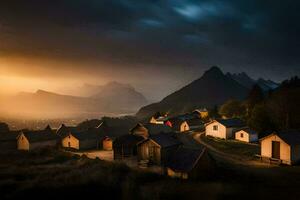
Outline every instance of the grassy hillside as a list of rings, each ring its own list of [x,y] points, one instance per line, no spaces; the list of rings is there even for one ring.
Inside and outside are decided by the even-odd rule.
[[[75,198],[94,198],[103,199],[104,197],[112,199],[225,199],[257,199],[274,197],[275,199],[288,197],[291,199],[299,197],[300,173],[299,167],[283,167],[257,168],[234,165],[230,163],[217,160],[217,169],[214,176],[204,178],[200,180],[190,181],[184,181],[172,179],[155,174],[133,170],[120,163],[110,163],[98,160],[90,160],[86,158],[75,157],[64,153],[53,151],[45,150],[34,153],[14,153],[8,156],[2,152],[0,155],[0,199],[18,199],[22,198],[39,199],[57,199],[57,197],[70,199]]]

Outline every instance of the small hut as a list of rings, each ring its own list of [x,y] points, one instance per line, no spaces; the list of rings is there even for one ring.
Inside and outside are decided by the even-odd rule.
[[[300,131],[290,130],[292,131],[288,131],[274,132],[265,137],[260,139],[261,147],[261,153],[262,159],[267,159],[270,161],[278,161],[281,163],[289,165],[298,164],[300,161]]]
[[[133,157],[137,156],[137,145],[139,142],[144,140],[145,138],[142,136],[131,134],[127,134],[116,138],[113,143],[114,159],[122,159],[126,158]]]
[[[142,141],[138,143],[137,147],[138,151],[138,160],[141,161],[145,161],[145,160],[151,164],[162,165],[166,162],[169,155],[178,148],[181,144],[181,142],[175,138],[173,134],[161,133],[162,134],[155,135],[151,135],[149,138]]]
[[[96,129],[94,129],[90,128],[89,130],[85,131],[76,131],[70,132],[67,136],[63,137],[61,143],[63,148],[69,148],[79,150],[93,149],[97,149],[102,146],[102,139],[103,137],[98,133]]]
[[[27,150],[27,151],[41,148],[50,147],[56,147],[57,143],[58,137],[55,133],[50,132],[46,130],[41,130],[43,131],[28,131],[20,133],[17,140],[17,149],[20,150]]]
[[[255,131],[249,128],[245,128],[241,130],[240,130],[235,133],[235,139],[240,141],[249,143],[253,143],[258,141],[258,133]]]
[[[113,148],[113,140],[109,137],[107,136],[103,139],[102,144],[103,150],[107,151],[111,151]]]
[[[212,172],[213,170],[213,161],[209,155],[205,147],[202,146],[200,149],[192,149],[184,147],[180,148],[171,155],[168,160],[166,167],[166,172],[168,176],[176,178],[185,179],[196,179],[200,177],[206,176]]]
[[[166,121],[165,124],[170,126],[171,127],[173,131],[180,132],[185,132],[190,130],[190,128],[186,120],[176,117],[177,118],[172,118]]]
[[[244,127],[246,127],[245,123],[241,120],[237,118],[233,118],[231,119],[222,119],[214,120],[206,124],[205,127],[206,136],[210,136],[225,139],[234,139],[234,133]]]

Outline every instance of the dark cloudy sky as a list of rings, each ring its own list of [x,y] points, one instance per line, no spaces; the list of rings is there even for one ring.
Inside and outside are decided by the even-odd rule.
[[[8,0],[0,2],[0,79],[4,85],[13,85],[17,79],[20,90],[22,85],[31,80],[30,88],[37,87],[47,88],[50,84],[56,89],[86,82],[93,83],[103,83],[113,80],[130,83],[153,99],[159,99],[168,93],[201,76],[204,71],[212,65],[217,65],[225,71],[238,72],[244,71],[256,78],[260,76],[278,81],[300,73],[299,61],[300,43],[299,37],[300,33],[300,1],[291,0],[134,0]]]

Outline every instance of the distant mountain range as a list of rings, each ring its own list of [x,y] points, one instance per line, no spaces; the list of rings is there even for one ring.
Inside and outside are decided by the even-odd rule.
[[[260,86],[262,90],[266,92],[270,90],[272,90],[278,87],[279,85],[280,84],[273,82],[275,81],[267,80],[260,78],[257,80],[255,80],[250,77],[244,72],[241,73],[227,73],[226,76],[236,81],[243,86],[249,89],[250,89],[256,84]]]
[[[144,96],[129,85],[114,82],[101,86],[84,85],[84,88],[90,92],[90,96],[81,97],[79,96],[64,95],[41,90],[34,93],[27,93],[23,92],[13,97],[2,99],[1,105],[5,105],[1,108],[6,108],[8,112],[26,116],[32,116],[41,118],[43,117],[47,118],[74,117],[78,117],[80,116],[88,118],[93,117],[99,117],[103,115],[112,116],[135,113],[141,106],[146,105],[147,101]]]
[[[263,79],[255,80],[249,77],[246,73],[234,74],[229,73],[225,74],[217,67],[212,67],[204,73],[202,77],[196,80],[179,90],[171,94],[166,97],[160,102],[151,104],[140,109],[136,115],[138,118],[142,118],[149,117],[158,111],[167,112],[171,114],[179,114],[187,112],[197,108],[206,107],[210,108],[216,105],[219,105],[232,98],[241,100],[245,98],[254,84],[258,84],[265,91],[276,88],[279,85],[274,82],[267,79],[267,81]]]
[[[137,109],[146,104],[147,102],[146,98],[140,93],[135,90],[131,85],[127,84],[123,84],[116,82],[110,82],[105,85],[102,86],[92,85],[85,84],[83,88],[84,91],[88,91],[89,92],[88,96],[94,99],[101,99],[102,101],[109,102],[113,105],[119,107],[133,109]]]

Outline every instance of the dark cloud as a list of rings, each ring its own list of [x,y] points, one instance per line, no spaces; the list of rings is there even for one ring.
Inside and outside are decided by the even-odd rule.
[[[243,1],[237,0],[120,0],[28,0],[24,1],[10,0],[0,2],[0,55],[31,55],[45,57],[59,57],[67,59],[98,59],[102,61],[124,66],[145,65],[168,68],[185,67],[190,70],[201,71],[197,68],[217,64],[229,70],[242,71],[249,71],[257,75],[262,72],[271,72],[275,78],[279,78],[283,71],[287,70],[293,73],[299,73],[300,46],[298,37],[300,33],[300,2],[291,0],[247,0]]]

